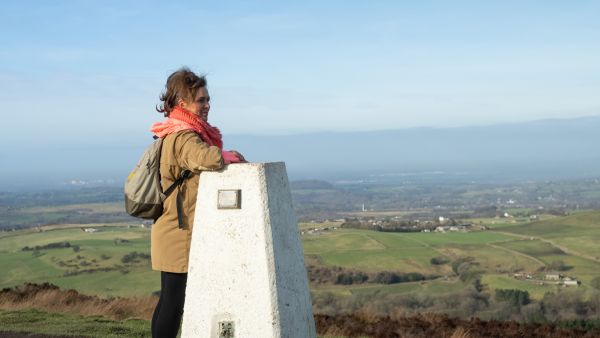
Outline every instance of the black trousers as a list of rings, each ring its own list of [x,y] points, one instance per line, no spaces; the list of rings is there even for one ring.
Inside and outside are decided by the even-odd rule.
[[[187,273],[172,273],[163,271],[161,274],[161,287],[160,298],[153,314],[151,329],[153,338],[175,338],[179,330],[181,323],[185,298],[185,291],[187,279]]]

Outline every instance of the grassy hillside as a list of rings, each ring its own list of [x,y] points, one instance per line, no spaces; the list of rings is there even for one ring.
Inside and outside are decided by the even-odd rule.
[[[600,247],[598,244],[600,241],[600,212],[585,212],[583,213],[578,213],[565,217],[549,219],[531,223],[518,227],[513,227],[505,229],[505,231],[520,235],[543,238],[566,248],[571,251],[592,257],[600,262]]]
[[[516,272],[532,273],[560,262],[564,269],[563,273],[583,281],[582,290],[590,290],[589,282],[600,275],[600,263],[595,255],[600,255],[597,244],[600,239],[600,212],[587,212],[564,217],[556,217],[532,223],[524,222],[490,224],[496,220],[488,220],[491,231],[444,233],[394,233],[349,229],[340,229],[302,235],[307,262],[329,267],[334,266],[371,273],[389,271],[405,273],[417,272],[433,278],[425,281],[386,285],[368,283],[357,285],[312,285],[315,292],[331,291],[339,295],[364,294],[379,292],[399,294],[417,292],[432,294],[453,292],[465,288],[469,283],[458,278],[452,267],[453,262],[470,257],[474,270],[482,272],[482,281],[491,290],[498,288],[510,288],[528,290],[534,298],[541,298],[545,292],[557,290],[557,286],[514,279],[511,275]],[[31,230],[1,233],[0,238],[0,263],[4,270],[0,277],[0,287],[9,287],[28,282],[50,282],[64,288],[73,288],[84,293],[111,296],[136,296],[147,295],[159,289],[159,274],[150,269],[149,253],[150,231],[144,228],[121,226],[103,226],[93,233],[85,232],[78,228],[68,228],[38,232]],[[70,247],[22,251],[26,247],[33,248],[59,242],[68,242]],[[431,264],[432,257],[446,260],[445,264]],[[308,225],[300,225],[305,230]]]
[[[589,281],[600,276],[600,262],[595,255],[600,249],[597,244],[600,236],[600,212],[586,212],[564,217],[551,217],[531,223],[523,219],[502,222],[494,219],[478,219],[490,227],[492,231],[460,233],[390,233],[355,230],[324,232],[317,236],[304,236],[305,253],[317,256],[321,263],[369,271],[389,270],[421,273],[448,277],[431,281],[383,286],[379,285],[342,286],[320,287],[315,289],[327,291],[337,290],[338,294],[348,294],[370,292],[406,293],[413,292],[442,293],[459,290],[467,285],[453,276],[450,265],[431,265],[430,260],[434,257],[445,257],[451,262],[462,257],[472,257],[483,274],[482,282],[490,289],[519,289],[529,291],[533,298],[541,299],[546,292],[559,290],[557,285],[514,279],[511,274],[518,272],[534,273],[559,263],[563,263],[565,270],[560,272],[582,281],[581,290],[590,291]]]
[[[589,282],[595,277],[600,276],[600,230],[600,211],[578,213],[565,217],[554,218],[526,224],[521,226],[502,229],[503,233],[520,236],[521,240],[503,244],[525,254],[535,257],[547,264],[554,262],[564,262],[565,268],[565,273],[576,276],[585,282]]]
[[[123,257],[134,252],[149,255],[149,240],[150,233],[149,229],[121,227],[97,227],[98,232],[91,233],[85,232],[80,229],[59,229],[42,232],[25,231],[11,233],[0,238],[0,264],[5,271],[0,278],[0,287],[12,286],[27,282],[50,282],[64,288],[73,288],[85,293],[115,296],[129,296],[146,295],[160,288],[158,273],[151,270],[149,259],[137,257],[129,262],[123,262]],[[35,247],[60,242],[69,242],[70,248],[45,249],[30,251],[22,251],[24,247]]]

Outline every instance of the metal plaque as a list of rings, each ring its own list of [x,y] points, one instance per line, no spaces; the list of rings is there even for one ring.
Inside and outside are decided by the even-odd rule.
[[[218,209],[241,209],[241,190],[218,190]]]
[[[223,321],[218,323],[218,337],[221,338],[234,338],[234,322],[230,321]]]

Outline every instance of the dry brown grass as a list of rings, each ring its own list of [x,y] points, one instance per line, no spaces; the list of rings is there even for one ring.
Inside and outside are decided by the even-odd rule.
[[[484,321],[477,318],[466,320],[452,318],[447,315],[429,313],[408,315],[402,318],[399,312],[394,313],[394,319],[390,316],[378,317],[366,311],[350,315],[340,315],[332,316],[315,314],[315,322],[318,333],[327,337],[366,337],[431,338],[435,337],[452,338],[507,337],[537,337],[544,338],[577,337],[591,338],[600,336],[600,331],[596,330],[564,329],[552,325],[524,324],[513,321]],[[56,286],[46,283],[44,284],[29,284],[0,291],[0,309],[37,309],[53,312],[86,315],[97,315],[118,320],[130,318],[150,319],[158,298],[154,296],[150,297],[124,298],[102,298],[94,296],[83,295],[74,290],[61,290]]]
[[[14,310],[27,309],[38,309],[50,312],[56,312],[72,314],[89,315],[98,315],[118,320],[130,318],[151,319],[152,313],[158,300],[157,296],[124,298],[119,297],[115,298],[102,298],[95,296],[83,295],[74,290],[61,290],[57,287],[48,283],[40,284],[32,284],[28,283],[21,286],[0,291],[0,309]]]
[[[474,338],[469,329],[466,329],[462,327],[457,327],[454,331],[450,337],[451,338]]]

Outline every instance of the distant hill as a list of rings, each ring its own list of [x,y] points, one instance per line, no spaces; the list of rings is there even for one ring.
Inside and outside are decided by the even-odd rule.
[[[445,180],[450,176],[465,180],[476,178],[499,179],[577,178],[600,175],[600,154],[594,150],[594,145],[600,144],[600,116],[574,119],[548,120],[521,123],[453,128],[417,128],[362,132],[326,132],[291,135],[264,136],[248,135],[224,135],[225,147],[239,150],[251,161],[285,161],[291,178],[336,180],[353,179],[401,179],[428,176],[440,177]],[[39,187],[72,181],[76,184],[104,182],[120,185],[151,140],[149,134],[147,139],[131,139],[82,140],[81,144],[62,146],[49,142],[29,150],[6,147],[0,149],[0,157],[3,161],[0,170],[0,191],[13,190],[19,187]]]
[[[414,173],[438,172],[507,178],[571,177],[600,175],[600,154],[593,150],[594,144],[600,144],[600,117],[578,118],[580,119],[547,120],[524,123],[454,128],[417,128],[369,132],[323,133],[283,136],[249,136],[233,135],[226,138],[227,145],[243,151],[247,158],[263,161],[286,161],[289,171],[300,177],[339,178],[346,176],[359,177],[369,174],[393,176],[410,176]]]

